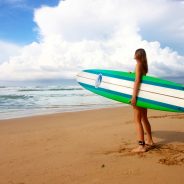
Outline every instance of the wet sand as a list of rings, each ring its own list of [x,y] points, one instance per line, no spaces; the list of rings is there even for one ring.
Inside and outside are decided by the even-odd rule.
[[[155,148],[145,153],[137,154],[132,154],[130,150],[136,146],[136,136],[131,107],[120,107],[113,108],[54,114],[31,117],[13,119],[0,121],[0,183],[3,184],[127,184],[139,183],[160,184],[177,184],[184,183],[184,113],[174,113],[149,110],[149,119],[152,126],[154,140],[158,143]]]

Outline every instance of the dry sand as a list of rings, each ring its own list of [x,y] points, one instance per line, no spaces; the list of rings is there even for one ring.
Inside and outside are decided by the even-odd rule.
[[[141,154],[133,154],[129,151],[136,146],[136,135],[133,121],[132,120],[132,111],[131,107],[121,107],[119,108],[114,108],[65,113],[13,119],[0,121],[0,184],[127,184],[139,183],[160,184],[175,184],[184,183],[184,114],[149,110],[149,118],[152,126],[154,139],[157,144],[156,148]]]

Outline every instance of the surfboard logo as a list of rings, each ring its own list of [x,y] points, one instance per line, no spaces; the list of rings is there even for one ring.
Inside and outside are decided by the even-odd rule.
[[[95,88],[98,88],[100,85],[102,81],[102,74],[99,74],[97,77],[95,84]]]

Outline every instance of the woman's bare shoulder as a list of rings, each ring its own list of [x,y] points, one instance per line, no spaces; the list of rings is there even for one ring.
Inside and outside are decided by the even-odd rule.
[[[139,63],[137,63],[135,68],[135,72],[140,74],[143,75],[144,73],[144,71],[142,65]]]
[[[140,63],[137,63],[135,67],[135,69],[137,72],[140,71],[138,72],[142,71],[142,68]]]

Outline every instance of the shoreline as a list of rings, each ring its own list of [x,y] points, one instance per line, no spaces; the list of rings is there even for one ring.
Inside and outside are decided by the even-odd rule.
[[[114,105],[113,103],[112,107],[109,107],[110,105],[106,107],[107,106],[102,107],[90,108],[80,109],[70,110],[62,111],[44,112],[44,111],[40,113],[32,113],[24,115],[19,115],[21,116],[17,115],[16,117],[12,117],[0,119],[0,122],[4,120],[11,120],[19,118],[26,118],[38,116],[42,116],[55,114],[68,113],[85,111],[94,110],[102,109],[115,108],[128,107],[128,105],[126,104],[120,105],[122,104],[118,104]]]
[[[49,115],[44,115],[4,120],[0,120],[0,153],[1,157],[0,162],[0,181],[4,184],[17,183],[26,184],[38,184],[42,183],[49,184],[105,184],[110,184],[114,183],[119,184],[147,183],[154,184],[166,184],[180,183],[184,182],[183,170],[184,168],[184,113],[178,113],[150,110],[148,112],[148,116],[152,126],[153,138],[158,145],[153,149],[141,154],[132,154],[130,150],[136,146],[136,135],[132,109],[133,108],[129,107],[121,107],[97,109],[75,112],[57,113]]]

